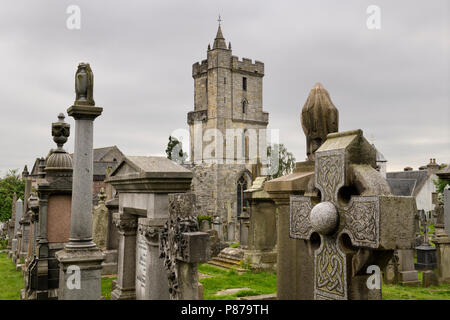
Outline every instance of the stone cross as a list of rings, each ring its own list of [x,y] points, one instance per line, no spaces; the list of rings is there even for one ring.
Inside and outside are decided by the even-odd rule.
[[[199,232],[198,222],[195,213],[195,195],[191,193],[178,193],[176,194],[169,194],[169,218],[161,237],[160,248],[160,257],[164,259],[164,264],[168,273],[169,291],[170,299],[177,300],[194,300],[198,299],[198,279],[197,264],[201,262],[207,262],[210,258],[210,251],[209,234],[204,232]]]
[[[371,294],[366,289],[366,275],[358,278],[355,275],[365,275],[367,270],[362,267],[379,263],[373,257],[372,250],[392,250],[398,248],[410,248],[413,244],[413,215],[415,210],[414,199],[410,197],[395,197],[390,194],[388,184],[375,169],[375,151],[363,136],[360,130],[328,134],[326,142],[315,152],[315,186],[318,190],[317,197],[303,196],[290,196],[290,237],[310,241],[314,250],[313,255],[314,299],[368,299]],[[356,286],[360,292],[354,293]],[[394,251],[390,251],[390,257]]]

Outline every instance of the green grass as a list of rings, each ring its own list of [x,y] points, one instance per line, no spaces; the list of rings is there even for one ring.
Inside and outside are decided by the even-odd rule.
[[[24,286],[24,279],[22,276],[21,271],[16,271],[15,265],[12,261],[7,255],[6,253],[0,253],[0,300],[20,300],[20,291]]]
[[[21,271],[16,271],[15,266],[11,259],[7,255],[6,253],[0,253],[0,300],[20,300],[20,290],[24,288],[24,279],[22,275]],[[110,300],[110,297],[112,289],[112,281],[116,279],[116,277],[102,277],[101,284],[101,291],[106,300]]]
[[[414,287],[398,285],[383,285],[382,292],[383,300],[450,300],[450,285],[448,284],[446,285],[434,286],[426,288],[420,287],[421,286]]]
[[[235,270],[226,270],[214,267],[206,264],[199,265],[199,272],[211,276],[199,280],[203,284],[204,294],[204,300],[237,300],[238,297],[266,294],[272,294],[276,293],[276,273],[257,272],[259,273],[246,272],[239,275]],[[233,288],[250,288],[250,290],[242,290],[236,293],[232,294],[216,296],[214,294],[219,291]]]
[[[102,277],[101,282],[101,294],[105,299],[106,300],[110,300],[111,296],[112,286],[112,281],[118,278],[116,277]]]

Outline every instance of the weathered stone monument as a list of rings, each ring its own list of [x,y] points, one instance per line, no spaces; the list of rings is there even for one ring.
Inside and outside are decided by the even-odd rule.
[[[11,258],[12,256],[12,242],[14,238],[15,234],[14,232],[15,230],[15,207],[17,199],[17,197],[16,193],[13,194],[12,203],[11,217],[8,221],[8,245],[7,243],[8,257]]]
[[[305,134],[312,137],[307,144],[307,151],[309,162],[303,164],[305,168],[303,178],[297,177],[297,182],[303,182],[295,195],[291,195],[288,206],[286,194],[295,193],[289,176],[271,181],[266,184],[266,189],[278,205],[279,225],[278,232],[288,232],[291,238],[298,239],[300,245],[293,250],[294,256],[289,255],[291,248],[283,248],[278,257],[278,264],[283,260],[294,260],[293,266],[299,269],[290,274],[290,280],[294,285],[287,285],[295,291],[290,295],[285,294],[285,288],[281,288],[282,296],[278,295],[278,299],[381,299],[381,292],[379,288],[369,289],[366,284],[369,276],[367,267],[374,266],[381,270],[392,256],[394,249],[408,249],[413,248],[415,200],[411,197],[397,197],[392,195],[386,181],[376,169],[376,151],[364,137],[361,130],[357,130],[337,133],[328,133],[325,140],[317,131],[324,133],[337,129],[337,112],[321,112],[320,104],[301,112]],[[318,96],[329,100],[328,93],[320,92]],[[283,286],[289,281],[286,276],[279,285]],[[280,221],[282,216],[289,216],[289,221]],[[324,91],[323,87],[315,86],[316,91]],[[313,168],[313,172],[306,172]]]
[[[52,123],[52,137],[58,148],[50,150],[48,159],[40,158],[39,163],[39,176],[37,182],[37,197],[31,197],[29,201],[30,215],[34,225],[33,246],[31,250],[34,254],[25,271],[25,288],[22,294],[22,299],[39,300],[56,299],[58,295],[59,281],[59,263],[55,256],[56,252],[62,249],[69,239],[71,212],[72,174],[72,158],[63,148],[70,134],[70,125],[64,121],[65,117],[61,112],[57,122]]]
[[[15,206],[15,221],[14,234],[14,238],[12,242],[12,256],[13,262],[17,265],[20,261],[21,239],[22,237],[20,221],[23,215],[23,201],[19,198],[16,203]]]
[[[432,240],[436,247],[437,264],[438,274],[438,281],[442,283],[450,283],[450,236],[449,234],[450,228],[447,228],[446,222],[449,220],[447,215],[450,215],[450,185],[447,185],[444,189],[443,195],[439,196],[435,209],[437,213],[437,222],[435,225],[435,231]],[[442,180],[445,176],[443,177],[440,176]]]
[[[277,229],[276,220],[276,211],[275,204],[266,191],[264,191],[264,187],[267,177],[257,177],[250,188],[245,191],[246,196],[248,200],[249,224],[248,244],[244,252],[244,263],[248,265],[253,269],[257,270],[272,271],[276,270],[277,255],[276,248]]]
[[[289,237],[289,214],[290,196],[304,194],[313,191],[314,165],[313,158],[315,154],[310,151],[315,151],[320,146],[307,145],[308,160],[303,162],[297,162],[294,170],[292,174],[269,181],[265,183],[264,188],[276,204],[277,218],[277,298],[283,300],[291,300],[300,299],[304,297],[302,285],[307,279],[304,278],[308,276],[303,270],[304,267],[310,269],[306,262],[308,261],[309,257],[303,257],[300,253],[308,249],[305,242],[295,240]],[[332,102],[329,94],[325,88],[318,82],[312,89],[303,108],[305,117],[302,110],[302,127],[308,137],[310,131],[314,131],[315,144],[326,139],[327,134],[338,130],[338,113],[336,108]],[[326,121],[322,118],[317,121],[310,121],[304,117],[311,119],[315,114],[325,117],[330,117]],[[304,126],[308,123],[315,125],[315,128],[308,129]]]
[[[96,107],[93,98],[93,74],[89,64],[80,63],[75,76],[75,85],[76,99],[74,105],[67,110],[68,114],[75,119],[75,143],[73,159],[73,180],[69,242],[65,245],[64,249],[55,253],[60,265],[58,300],[98,300],[101,296],[101,264],[104,259],[102,252],[98,249],[92,239],[92,192],[93,170],[93,124],[95,119],[101,115],[103,108]],[[80,283],[79,287],[72,288],[67,284],[74,271],[73,266],[78,268]]]
[[[119,212],[114,214],[114,221],[119,231],[118,272],[116,287],[111,294],[111,299],[129,299],[148,300],[169,299],[169,287],[167,275],[163,260],[160,256],[159,246],[161,234],[169,217],[169,208],[168,193],[189,192],[192,176],[192,172],[164,157],[125,157],[111,174],[107,182],[111,184],[119,194]]]
[[[104,250],[106,249],[106,245],[108,233],[108,209],[105,204],[106,196],[105,191],[102,187],[98,196],[99,202],[98,200],[98,205],[94,207],[93,217],[92,224],[92,236],[93,240],[99,249]]]
[[[167,273],[169,288],[169,298],[175,300],[197,300],[199,296],[198,287],[198,263],[208,261],[210,258],[209,234],[204,232],[199,232],[197,217],[195,210],[195,195],[191,193],[180,193],[176,194],[169,194],[169,217],[160,238],[160,257],[164,259],[164,263]]]

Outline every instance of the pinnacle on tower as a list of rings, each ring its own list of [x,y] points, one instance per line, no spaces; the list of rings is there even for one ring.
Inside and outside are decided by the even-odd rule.
[[[222,32],[220,24],[219,25],[216,37],[214,41],[213,48],[214,49],[220,48],[221,49],[227,49],[226,43],[224,38]]]

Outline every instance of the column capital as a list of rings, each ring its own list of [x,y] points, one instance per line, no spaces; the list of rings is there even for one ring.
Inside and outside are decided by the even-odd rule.
[[[85,105],[79,105],[75,104],[68,108],[67,111],[68,115],[72,117],[76,120],[93,120],[102,114],[103,109],[102,107],[98,107]]]

